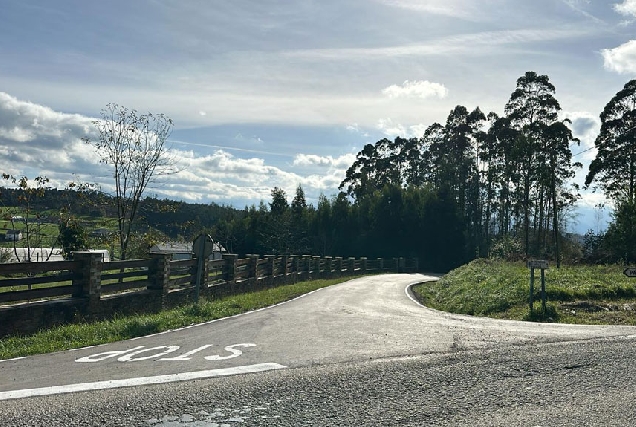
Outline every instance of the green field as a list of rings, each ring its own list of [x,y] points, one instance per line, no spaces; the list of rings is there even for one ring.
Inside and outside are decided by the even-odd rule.
[[[540,288],[539,271],[535,270],[534,316],[529,315],[529,285],[530,271],[524,263],[513,263],[483,259],[479,259],[452,271],[437,282],[424,283],[414,287],[415,296],[424,304],[433,308],[454,313],[520,320],[536,320],[585,324],[613,324],[636,325],[636,278],[628,278],[623,273],[624,267],[616,265],[600,266],[562,266],[559,270],[552,265],[546,272],[546,290],[548,302],[546,317],[541,316]]]

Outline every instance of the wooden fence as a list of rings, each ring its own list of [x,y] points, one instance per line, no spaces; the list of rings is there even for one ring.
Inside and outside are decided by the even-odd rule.
[[[75,252],[73,261],[0,264],[0,336],[31,333],[48,326],[111,317],[116,314],[154,312],[184,304],[200,297],[210,299],[305,280],[388,272],[418,272],[418,260],[401,258],[389,259],[345,258],[340,257],[251,255],[241,259],[232,254],[223,255],[223,259],[205,261],[199,270],[198,259],[173,261],[170,254],[152,254],[150,259],[109,262],[102,262],[102,255],[94,252]]]

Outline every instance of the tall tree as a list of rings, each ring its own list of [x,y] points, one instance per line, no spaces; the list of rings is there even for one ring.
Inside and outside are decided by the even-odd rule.
[[[608,102],[600,116],[601,120],[601,130],[595,141],[597,152],[596,158],[591,162],[585,182],[586,186],[595,183],[602,188],[607,196],[617,202],[627,202],[633,206],[636,201],[636,80],[631,80]]]
[[[530,233],[532,209],[533,205],[539,209],[541,218],[544,207],[542,199],[544,195],[543,188],[537,185],[540,173],[539,168],[545,167],[546,162],[544,158],[546,137],[546,128],[556,121],[561,108],[555,97],[555,88],[547,75],[542,75],[529,71],[517,80],[517,86],[506,105],[505,110],[511,125],[518,133],[516,140],[516,150],[517,164],[520,181],[518,188],[519,199],[523,216],[522,220],[526,257],[530,252]],[[532,199],[534,189],[538,195],[538,201]]]
[[[166,143],[173,126],[172,120],[162,114],[156,115],[151,113],[139,114],[136,110],[110,103],[101,112],[102,119],[93,122],[98,132],[97,139],[85,138],[85,142],[93,146],[102,163],[112,166],[113,170],[115,201],[117,212],[119,242],[121,259],[126,259],[130,236],[137,218],[138,210],[142,196],[148,185],[159,176],[176,172],[174,159],[170,157]]]
[[[616,208],[614,219],[606,235],[606,240],[617,258],[621,258],[625,261],[635,261],[634,249],[629,249],[628,246],[633,246],[633,239],[636,233],[636,80],[630,80],[608,103],[601,114],[601,130],[595,141],[597,155],[590,165],[585,184],[589,186],[594,183],[604,191],[607,197],[614,201]]]

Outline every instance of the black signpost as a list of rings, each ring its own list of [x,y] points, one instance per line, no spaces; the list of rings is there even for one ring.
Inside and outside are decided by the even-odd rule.
[[[549,268],[548,261],[544,260],[529,260],[527,264],[528,268],[530,268],[530,288],[529,301],[530,315],[534,314],[533,313],[534,293],[534,272],[535,268],[541,269],[541,287],[542,309],[542,313],[545,317],[546,311],[546,304],[547,298],[545,286],[545,270]]]

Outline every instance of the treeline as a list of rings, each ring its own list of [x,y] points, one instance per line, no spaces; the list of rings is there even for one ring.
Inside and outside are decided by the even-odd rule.
[[[562,117],[554,86],[546,75],[528,72],[519,78],[501,116],[460,105],[451,110],[445,122],[430,124],[421,137],[386,139],[365,145],[347,171],[336,195],[328,198],[321,194],[316,206],[307,203],[302,186],[291,198],[280,188],[272,189],[271,200],[240,210],[228,206],[195,204],[152,198],[141,199],[131,252],[142,255],[151,244],[170,239],[190,241],[201,232],[207,232],[230,252],[241,254],[255,253],[385,257],[419,257],[422,268],[443,271],[477,257],[497,256],[510,259],[547,258],[559,265],[563,259],[599,262],[636,262],[636,80],[629,82],[607,105],[601,115],[602,128],[595,142],[598,153],[586,177],[586,185],[602,189],[616,206],[614,218],[607,232],[600,235],[588,233],[585,244],[577,246],[563,236],[569,213],[580,196],[579,188],[570,181],[581,164],[573,160],[572,147],[579,145],[570,128],[571,123]],[[88,188],[81,189],[82,197],[75,197],[76,187],[63,190],[45,190],[29,201],[31,208],[71,210],[80,215],[117,217],[112,197]],[[17,206],[24,203],[25,188],[1,190],[4,206]]]
[[[580,163],[573,162],[571,147],[580,143],[572,134],[568,120],[559,119],[560,106],[555,97],[555,88],[546,76],[528,72],[517,80],[517,86],[504,108],[505,115],[501,117],[494,113],[484,114],[478,107],[471,111],[463,106],[457,106],[451,111],[444,124],[432,123],[422,137],[386,139],[364,146],[339,187],[359,204],[376,192],[382,192],[386,185],[401,188],[404,193],[423,188],[448,204],[451,216],[447,221],[456,221],[454,238],[460,238],[457,258],[463,259],[490,256],[494,248],[505,256],[553,258],[559,263],[562,258],[562,233],[568,210],[578,198],[578,188],[569,182]]]

